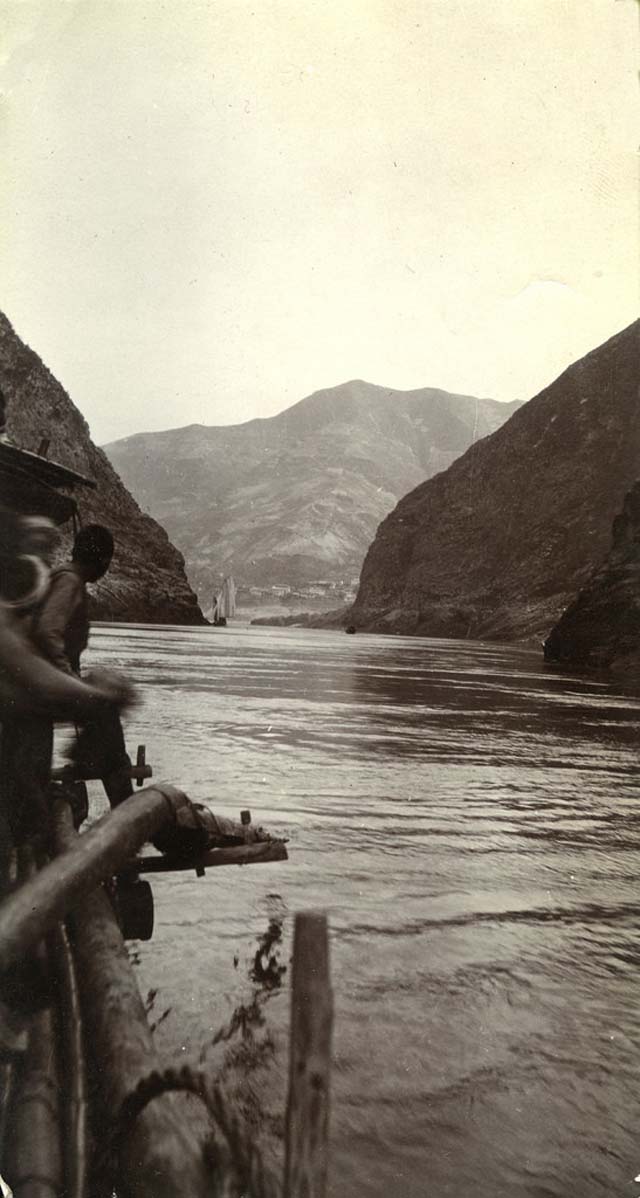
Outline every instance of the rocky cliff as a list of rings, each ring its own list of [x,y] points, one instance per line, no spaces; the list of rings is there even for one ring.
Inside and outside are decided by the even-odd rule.
[[[620,672],[640,673],[640,482],[625,497],[623,508],[614,521],[612,545],[609,556],[603,567],[596,571],[576,599],[568,608],[552,631],[545,645],[545,658],[576,666],[597,667],[611,667]]]
[[[312,395],[276,416],[227,427],[195,426],[136,436],[105,446],[111,460],[144,508],[160,520],[185,555],[189,576],[205,602],[221,574],[232,571],[238,583],[264,585],[279,583],[295,585],[320,579],[347,580],[358,576],[364,555],[377,527],[402,494],[454,461],[473,441],[493,431],[519,406],[427,389],[401,393],[357,380]]]
[[[87,424],[65,391],[33,351],[21,341],[4,315],[0,314],[0,387],[8,399],[8,435],[18,446],[35,451],[44,437],[50,440],[49,457],[97,481],[97,490],[76,492],[83,521],[105,523],[114,533],[117,548],[112,566],[105,579],[93,587],[93,618],[137,622],[195,624],[204,622],[196,598],[186,579],[183,558],[170,542],[164,530],[138,507],[102,451],[92,443]]]
[[[496,433],[474,445],[448,469],[408,494],[381,525],[366,558],[352,618],[358,627],[439,636],[512,639],[544,636],[608,552],[613,518],[640,474],[640,426],[638,399],[640,321],[635,323],[567,369],[557,380],[517,411]]]

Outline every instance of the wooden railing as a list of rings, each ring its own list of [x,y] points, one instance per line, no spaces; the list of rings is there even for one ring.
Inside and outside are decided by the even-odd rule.
[[[114,906],[104,886],[116,875],[190,867],[200,874],[211,866],[287,859],[284,842],[269,839],[170,858],[137,856],[143,844],[193,816],[183,793],[164,785],[143,789],[81,834],[75,830],[69,804],[57,801],[54,824],[54,857],[0,903],[0,1103],[4,1103],[4,1143],[0,1148],[0,1172],[20,1198],[109,1198],[114,1188],[119,1198],[213,1198],[228,1192],[227,1165],[242,1182],[242,1193],[260,1198],[324,1198],[327,1174],[332,1016],[327,920],[321,913],[304,913],[295,917],[291,998],[290,1062],[283,1181],[267,1176],[252,1137],[239,1125],[214,1082],[195,1069],[168,1065],[158,1055]],[[57,1012],[38,993],[38,985],[56,978]],[[97,1120],[101,1130],[98,1144],[90,1137]],[[36,1012],[25,1014],[30,1001]]]

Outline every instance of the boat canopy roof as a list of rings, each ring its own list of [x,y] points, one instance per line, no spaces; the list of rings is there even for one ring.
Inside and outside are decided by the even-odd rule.
[[[23,514],[46,515],[57,524],[61,524],[72,518],[77,512],[75,500],[69,495],[60,491],[72,491],[78,486],[96,488],[96,483],[75,471],[50,460],[43,456],[5,442],[0,442],[0,500]]]

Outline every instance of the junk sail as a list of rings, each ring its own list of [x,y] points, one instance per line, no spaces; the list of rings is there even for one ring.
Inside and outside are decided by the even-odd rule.
[[[228,618],[235,616],[236,612],[236,588],[232,576],[225,576],[221,590],[214,598],[213,623],[218,626],[226,624]]]

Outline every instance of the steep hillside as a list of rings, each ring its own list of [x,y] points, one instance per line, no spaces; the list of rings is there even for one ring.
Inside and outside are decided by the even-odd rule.
[[[604,566],[594,574],[551,632],[545,646],[545,658],[563,663],[591,667],[612,667],[621,672],[632,671],[640,674],[640,482],[625,497],[623,508],[614,521],[611,551]]]
[[[205,599],[219,574],[233,570],[237,580],[246,584],[298,583],[320,578],[335,579],[358,575],[365,552],[380,521],[406,491],[448,465],[475,440],[495,430],[518,406],[427,389],[403,393],[356,381],[313,394],[275,417],[227,427],[196,426],[136,436],[105,446],[112,462],[143,507],[160,520],[185,555],[190,579]]]
[[[183,559],[158,523],[142,512],[122,483],[103,452],[92,444],[87,424],[64,390],[32,350],[21,341],[4,315],[0,314],[0,387],[8,399],[8,434],[18,446],[36,451],[43,437],[50,440],[49,457],[97,481],[97,490],[78,493],[83,522],[96,521],[106,524],[114,533],[117,545],[113,564],[107,576],[93,588],[93,614],[95,618],[162,623],[203,623],[203,617],[185,576]]]
[[[626,493],[640,475],[640,424],[638,400],[640,322],[636,322],[568,369],[489,438],[473,446],[447,470],[407,495],[380,527],[366,558],[352,618],[358,626],[438,636],[504,638],[522,638],[546,633],[608,551],[612,521]]]

